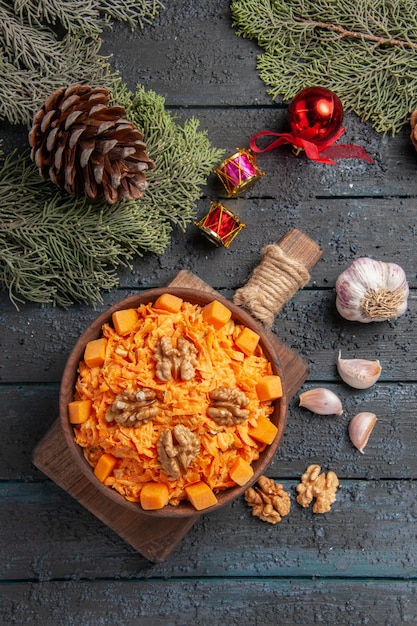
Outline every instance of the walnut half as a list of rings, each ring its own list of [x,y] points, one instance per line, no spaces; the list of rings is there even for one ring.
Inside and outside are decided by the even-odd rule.
[[[249,418],[249,410],[244,408],[249,404],[249,400],[243,392],[233,387],[219,387],[209,392],[209,396],[212,403],[208,409],[207,414],[218,423],[224,425],[231,425],[241,423]]]
[[[153,419],[159,413],[159,408],[154,405],[157,399],[155,391],[145,388],[138,390],[127,390],[116,396],[114,401],[105,414],[105,418],[107,422],[115,422],[128,427],[136,427]]]
[[[195,367],[197,364],[197,350],[193,343],[182,336],[178,337],[177,348],[173,346],[171,338],[166,335],[159,340],[154,352],[154,358],[156,362],[156,374],[159,379],[166,382],[166,381],[179,379],[184,381],[193,379],[195,375]]]
[[[258,488],[250,488],[246,490],[245,497],[247,504],[252,507],[252,514],[269,523],[275,524],[281,521],[283,517],[289,514],[291,506],[290,496],[284,489],[282,484],[276,483],[271,479],[263,475],[258,480]]]
[[[301,482],[296,486],[297,496],[297,502],[304,507],[308,507],[314,497],[316,499],[313,505],[313,513],[325,513],[330,511],[332,505],[336,499],[336,493],[339,486],[339,481],[336,474],[331,470],[327,474],[321,473],[321,466],[314,464],[309,466],[301,477]]]
[[[200,452],[200,441],[192,431],[182,424],[176,424],[172,430],[166,429],[163,431],[158,442],[157,447],[159,460],[164,471],[167,473],[170,480],[176,480],[181,477],[181,473],[186,471],[194,459]]]

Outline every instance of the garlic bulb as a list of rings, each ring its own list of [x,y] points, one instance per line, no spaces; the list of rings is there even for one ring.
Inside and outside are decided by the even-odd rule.
[[[337,369],[340,376],[345,383],[354,388],[359,389],[366,389],[372,386],[378,379],[382,370],[379,360],[372,361],[363,359],[341,359],[341,352],[339,352],[337,363]]]
[[[375,414],[368,412],[361,412],[354,416],[350,422],[348,429],[350,438],[353,445],[362,453],[368,442],[371,433],[377,421],[377,418]]]
[[[334,414],[341,415],[343,412],[342,403],[335,393],[325,388],[318,387],[307,391],[300,394],[299,399],[299,406],[306,408],[315,413],[321,415],[330,415]]]
[[[337,294],[336,307],[341,316],[348,320],[366,323],[373,321],[384,321],[397,318],[407,310],[407,301],[409,289],[405,274],[402,268],[396,264],[374,260],[366,257],[356,259],[338,278],[335,285]]]

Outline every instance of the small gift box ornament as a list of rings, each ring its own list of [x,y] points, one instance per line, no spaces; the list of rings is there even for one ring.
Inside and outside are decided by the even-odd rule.
[[[219,202],[211,202],[210,210],[202,219],[195,223],[205,237],[217,246],[223,246],[227,248],[238,234],[246,225],[229,209]]]
[[[223,161],[215,171],[215,172],[225,187],[228,197],[233,197],[245,191],[254,185],[264,173],[257,166],[255,154],[249,150],[243,149],[237,149],[237,152]]]

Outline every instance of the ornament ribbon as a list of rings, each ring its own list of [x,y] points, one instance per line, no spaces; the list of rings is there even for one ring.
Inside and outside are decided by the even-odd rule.
[[[345,132],[345,127],[340,127],[336,134],[326,141],[320,142],[320,145],[296,136],[290,133],[277,133],[264,130],[257,133],[250,139],[250,149],[256,153],[261,153],[270,151],[280,146],[288,143],[292,144],[294,148],[304,150],[308,158],[317,162],[332,164],[338,164],[333,158],[354,158],[363,160],[373,164],[373,160],[362,147],[352,144],[340,144],[334,147],[333,143]],[[261,137],[278,137],[264,148],[259,148],[255,142]]]

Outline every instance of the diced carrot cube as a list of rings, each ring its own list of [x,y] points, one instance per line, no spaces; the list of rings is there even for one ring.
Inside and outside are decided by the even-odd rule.
[[[103,453],[100,457],[94,469],[94,474],[99,481],[103,482],[109,477],[113,470],[116,464],[117,460],[113,455],[108,453]]]
[[[256,390],[258,398],[261,402],[274,400],[282,397],[282,384],[280,376],[276,375],[269,375],[264,377],[258,382],[256,386]]]
[[[136,324],[138,320],[138,314],[136,309],[131,308],[129,309],[121,310],[117,311],[112,314],[112,321],[115,329],[117,333],[121,336],[127,335],[132,329]]]
[[[106,351],[107,342],[107,338],[98,338],[100,339],[93,340],[87,343],[84,354],[84,360],[88,367],[92,368],[93,367],[100,366],[104,363]]]
[[[202,481],[197,482],[186,485],[185,490],[188,498],[196,510],[202,510],[215,505],[218,501],[214,493],[211,489],[206,483]]]
[[[270,445],[273,441],[278,432],[278,428],[266,417],[261,414],[258,418],[257,425],[254,427],[249,427],[248,431],[250,436],[254,439],[262,443]]]
[[[260,338],[259,334],[247,327],[245,327],[235,340],[236,345],[242,352],[248,356],[252,355],[257,347],[259,342]]]
[[[161,509],[168,504],[169,498],[169,493],[167,485],[163,483],[151,482],[143,484],[140,494],[140,504],[144,510],[152,510]]]
[[[165,293],[159,296],[153,305],[155,309],[160,309],[165,310],[172,313],[176,313],[180,311],[183,301],[183,299],[179,297],[169,293]]]
[[[242,457],[238,457],[232,466],[229,472],[230,478],[236,483],[240,486],[245,485],[252,477],[254,473],[252,466],[244,459]]]
[[[207,323],[211,325],[217,330],[223,327],[230,319],[232,314],[230,310],[224,305],[215,299],[203,307],[202,312],[203,320]]]
[[[71,402],[68,404],[69,420],[71,424],[80,424],[85,422],[89,417],[91,413],[91,400],[77,400]]]

